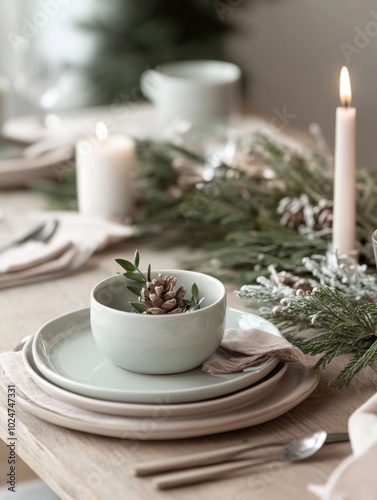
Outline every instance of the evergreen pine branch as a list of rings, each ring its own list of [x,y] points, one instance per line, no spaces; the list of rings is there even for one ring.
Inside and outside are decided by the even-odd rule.
[[[178,177],[178,173],[173,169],[172,162],[176,156],[170,147],[164,143],[148,140],[136,141],[136,153],[138,180],[141,185],[146,186],[148,190],[147,195],[159,192],[166,192],[167,188],[177,183]]]
[[[278,325],[285,322],[307,321],[307,327],[311,321],[313,327],[327,330],[330,336],[342,333],[348,335],[348,332],[357,341],[366,336],[374,335],[376,327],[377,313],[377,303],[374,302],[357,304],[353,300],[337,290],[326,287],[311,292],[307,292],[304,296],[298,295],[288,298],[287,303],[275,317],[275,323]],[[316,320],[313,324],[312,318],[315,316]]]
[[[354,376],[373,362],[377,360],[377,343],[374,338],[372,345],[365,351],[361,353],[357,353],[335,379],[330,382],[332,386],[340,388],[349,384]]]
[[[49,209],[77,210],[76,183],[76,179],[75,170],[71,170],[59,180],[46,179],[30,182],[29,188],[33,191],[46,197],[50,201]]]
[[[264,135],[258,134],[255,141],[256,147],[261,156],[261,158],[274,172],[277,178],[284,182],[286,192],[292,197],[296,196],[298,197],[303,193],[308,194],[312,201],[319,201],[324,198],[331,199],[333,191],[332,179],[322,165],[316,156],[310,155],[306,158],[294,152],[289,148],[275,144],[273,141]]]
[[[328,364],[336,357],[336,356],[354,351],[354,338],[348,338],[344,335],[334,336],[330,336],[326,333],[317,336],[313,339],[308,340],[296,338],[295,336],[289,335],[287,337],[290,341],[304,352],[313,356],[324,354],[319,360],[315,366],[323,368]]]
[[[321,288],[310,293],[295,295],[288,298],[285,306],[280,308],[274,316],[272,312],[268,315],[273,321],[284,333],[287,338],[304,352],[313,355],[322,355],[316,367],[323,367],[329,363],[337,356],[347,353],[353,353],[354,355],[351,361],[331,383],[338,388],[349,383],[353,376],[377,358],[376,328],[377,320],[377,304],[373,302],[356,304],[352,299],[335,289],[327,288]]]
[[[228,234],[221,246],[217,245],[211,250],[210,259],[206,255],[201,259],[197,259],[186,262],[184,264],[218,275],[220,273],[227,274],[229,279],[241,284],[255,282],[256,278],[263,275],[268,276],[270,272],[269,267],[273,264],[277,269],[292,272],[301,276],[310,276],[302,262],[302,257],[319,252],[325,252],[328,244],[320,239],[310,240],[292,230],[271,224],[271,228],[263,225],[263,230],[247,231],[241,231]],[[256,223],[260,228],[263,223],[259,224],[259,218]]]

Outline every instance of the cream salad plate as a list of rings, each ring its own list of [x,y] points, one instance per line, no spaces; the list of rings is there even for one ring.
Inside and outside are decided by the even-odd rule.
[[[220,397],[249,387],[266,377],[278,364],[278,360],[271,360],[246,372],[223,375],[211,375],[203,372],[200,367],[183,373],[167,375],[149,375],[132,372],[118,367],[104,356],[97,347],[90,328],[90,310],[86,308],[58,317],[44,325],[37,333],[32,343],[32,357],[37,368],[46,379],[60,387],[80,395],[101,400],[127,403],[170,404],[197,402]],[[226,328],[259,328],[279,336],[279,330],[271,323],[258,316],[228,308],[226,316]],[[214,356],[221,356],[217,351]]]

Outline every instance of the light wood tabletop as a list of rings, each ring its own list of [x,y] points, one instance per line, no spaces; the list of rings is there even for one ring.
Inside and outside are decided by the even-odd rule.
[[[213,499],[252,500],[256,499],[283,500],[316,498],[307,489],[308,484],[323,484],[331,472],[351,451],[349,443],[327,445],[315,456],[302,462],[290,464],[275,463],[263,468],[255,468],[235,477],[162,492],[155,489],[150,478],[135,478],[130,470],[135,463],[146,460],[178,456],[186,453],[210,450],[223,446],[282,438],[309,433],[316,430],[332,432],[347,430],[348,419],[352,412],[376,391],[377,374],[370,368],[365,369],[348,387],[340,390],[328,387],[328,382],[345,362],[344,358],[335,361],[321,373],[319,386],[305,401],[287,413],[269,422],[241,430],[199,438],[164,441],[149,441],[107,438],[66,429],[46,422],[16,406],[17,454],[63,499],[123,499],[131,500],[160,499]],[[72,275],[62,278],[0,291],[1,334],[0,339],[0,351],[12,350],[21,338],[36,331],[46,321],[72,310],[88,306],[90,289],[99,281],[117,271],[114,257],[131,258],[135,249],[136,241],[128,241],[95,255],[84,268]],[[155,267],[177,267],[187,252],[183,249],[157,251],[151,243],[138,241],[137,245],[143,256]],[[41,206],[43,202],[28,191],[0,192],[1,207],[16,212],[20,212]],[[0,436],[5,442],[7,438],[7,403],[5,387],[0,390]],[[228,305],[245,310],[245,304],[233,295],[234,286],[228,285]]]

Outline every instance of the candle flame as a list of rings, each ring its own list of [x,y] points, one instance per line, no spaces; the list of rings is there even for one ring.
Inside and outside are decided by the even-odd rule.
[[[348,106],[352,103],[351,102],[352,95],[349,74],[347,67],[343,66],[341,70],[340,77],[340,98],[341,102],[344,106]]]
[[[103,122],[98,122],[96,125],[95,129],[96,131],[96,135],[99,141],[102,142],[106,140],[108,136],[108,129],[105,123]]]

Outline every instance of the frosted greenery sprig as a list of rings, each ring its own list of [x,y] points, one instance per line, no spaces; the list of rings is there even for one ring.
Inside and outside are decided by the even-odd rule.
[[[305,275],[307,281],[311,288],[318,286],[323,286],[335,289],[342,292],[354,301],[371,301],[377,298],[377,274],[371,272],[365,264],[359,265],[356,260],[351,257],[345,255],[341,255],[329,249],[324,255],[316,254],[302,258],[302,265],[306,272],[299,272],[300,275]],[[295,290],[281,283],[277,278],[277,269],[273,266],[268,266],[268,273],[269,277],[261,276],[257,277],[256,284],[242,286],[240,290],[236,292],[236,295],[243,299],[251,301],[255,305],[266,306],[274,303],[284,297],[294,295]]]
[[[352,359],[331,383],[338,388],[349,383],[355,374],[377,359],[376,331],[377,327],[377,284],[376,273],[370,274],[366,266],[357,264],[354,259],[344,256],[340,258],[336,253],[329,251],[325,256],[316,255],[303,260],[310,275],[305,281],[306,292],[301,288],[295,289],[281,282],[275,269],[270,267],[270,277],[260,276],[256,285],[244,285],[236,294],[258,309],[260,314],[274,322],[291,341],[305,352],[313,355],[322,354],[317,366],[325,366],[338,354],[353,353]]]

